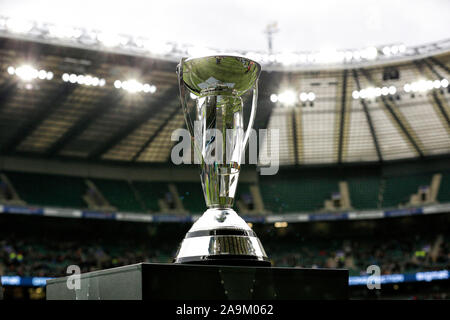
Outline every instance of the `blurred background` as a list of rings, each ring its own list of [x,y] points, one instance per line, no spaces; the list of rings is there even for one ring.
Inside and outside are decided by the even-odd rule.
[[[66,275],[67,266],[76,264],[85,272],[140,262],[170,263],[188,228],[206,210],[197,165],[175,165],[170,161],[172,131],[185,126],[179,99],[175,69],[180,57],[227,54],[242,55],[262,63],[255,129],[280,129],[278,150],[263,140],[260,152],[278,152],[280,168],[275,176],[260,175],[260,165],[243,165],[234,207],[256,231],[275,267],[349,268],[350,299],[449,299],[450,179],[450,1],[331,1],[262,3],[258,1],[126,1],[22,1],[3,0],[0,4],[0,270],[4,299],[45,299],[45,280]],[[378,265],[382,273],[380,290],[366,288],[368,266]]]

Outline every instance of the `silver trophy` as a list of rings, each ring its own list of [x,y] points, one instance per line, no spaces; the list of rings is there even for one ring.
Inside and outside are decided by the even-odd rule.
[[[191,134],[193,151],[201,170],[200,174],[207,210],[193,225],[181,243],[174,261],[176,263],[243,265],[252,265],[271,266],[262,245],[254,232],[244,220],[232,209],[240,171],[240,167],[255,117],[258,93],[258,78],[262,69],[259,64],[246,58],[235,56],[209,56],[198,58],[183,58],[177,68],[181,102],[187,126]],[[242,96],[253,87],[253,98],[247,131],[244,131],[243,109],[244,105]]]

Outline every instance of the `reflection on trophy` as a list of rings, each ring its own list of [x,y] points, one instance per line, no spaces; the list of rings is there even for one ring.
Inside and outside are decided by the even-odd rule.
[[[174,260],[177,263],[242,265],[271,265],[257,236],[247,224],[232,208],[240,171],[241,160],[244,154],[256,112],[258,89],[257,81],[262,67],[257,63],[245,58],[234,56],[209,56],[209,57],[182,59],[177,68],[180,90],[180,98],[187,126],[191,134],[194,156],[200,164],[202,185],[205,199],[208,209],[193,225],[185,237]],[[242,95],[253,88],[253,98],[247,130],[244,132],[243,105]],[[196,95],[195,104],[188,100],[190,95]]]

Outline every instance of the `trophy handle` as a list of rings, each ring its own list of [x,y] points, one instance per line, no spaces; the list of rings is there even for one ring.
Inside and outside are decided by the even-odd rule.
[[[180,98],[182,109],[186,124],[188,129],[192,136],[194,133],[194,128],[192,127],[193,123],[190,118],[190,112],[189,112],[186,100],[186,87],[185,83],[183,79],[183,69],[184,61],[187,59],[183,57],[177,67],[178,82],[179,86]]]
[[[249,121],[245,135],[243,143],[243,149],[245,150],[251,131],[253,127],[257,107],[258,91],[258,80],[256,80],[256,81],[253,88],[253,95],[251,111]]]

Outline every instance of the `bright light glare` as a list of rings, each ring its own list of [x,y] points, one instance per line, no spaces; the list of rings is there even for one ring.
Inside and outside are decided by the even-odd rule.
[[[10,75],[14,75],[15,73],[15,68],[13,66],[9,66],[7,69],[7,71]]]
[[[77,75],[75,74],[71,74],[69,77],[69,82],[72,83],[76,83],[77,81]]]
[[[396,88],[394,86],[390,86],[388,90],[389,90],[389,94],[394,95],[396,92]]]
[[[294,92],[290,90],[288,90],[278,95],[278,101],[279,101],[283,104],[288,105],[286,106],[293,105],[296,101],[296,96]]]
[[[310,101],[314,101],[315,99],[315,94],[313,92],[309,92],[308,95],[308,100]]]
[[[69,74],[65,73],[62,75],[62,79],[64,82],[68,82],[70,77]]]
[[[33,27],[33,23],[29,21],[24,20],[20,19],[12,18],[8,20],[6,24],[7,28],[13,32],[20,33],[26,33],[30,31]]]
[[[129,79],[131,80],[124,81],[116,80],[114,83],[114,87],[118,89],[122,88],[130,93],[135,93],[139,92],[152,93],[152,94],[156,92],[156,86],[148,84],[143,84],[138,81],[134,79]]]
[[[407,84],[405,84],[403,88],[406,93],[407,91],[407,93],[411,91],[411,86],[408,82]]]
[[[120,89],[122,86],[122,82],[119,80],[115,80],[114,85],[115,88]]]
[[[34,68],[28,65],[25,65],[20,67],[15,70],[15,74],[23,80],[26,81],[30,81],[38,77],[38,71]]]
[[[270,98],[271,102],[276,103],[278,100],[278,96],[275,94],[271,94]]]
[[[300,99],[303,103],[304,102],[308,100],[308,94],[306,92],[302,92],[300,95]]]

